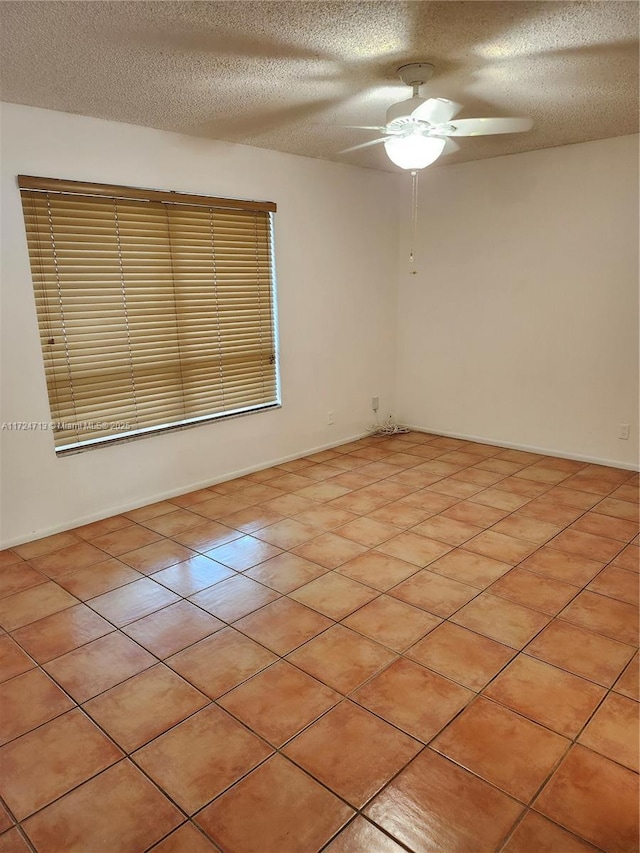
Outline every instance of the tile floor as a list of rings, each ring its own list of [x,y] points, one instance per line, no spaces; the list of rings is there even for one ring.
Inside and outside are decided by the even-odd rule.
[[[383,439],[368,438],[14,548],[0,554],[0,766],[0,853],[34,850],[40,853],[317,853],[585,853],[638,851],[638,474],[418,433]]]

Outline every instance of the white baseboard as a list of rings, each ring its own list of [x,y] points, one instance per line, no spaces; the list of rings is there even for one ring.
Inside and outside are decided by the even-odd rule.
[[[490,445],[555,457],[568,459],[631,471],[639,471],[640,467],[639,463],[630,463],[573,453],[552,448],[545,448],[483,437],[447,431],[441,429],[402,423],[410,429],[432,434]]]
[[[122,503],[89,515],[74,519],[72,527],[67,523],[55,525],[4,541],[0,542],[0,550],[9,548],[51,535],[62,532],[116,515],[134,510],[144,506],[234,479],[287,462],[363,438],[369,433],[365,432],[342,438],[338,441],[325,444],[291,454],[242,469],[236,470],[214,479],[207,479],[151,496],[147,498],[142,502]]]

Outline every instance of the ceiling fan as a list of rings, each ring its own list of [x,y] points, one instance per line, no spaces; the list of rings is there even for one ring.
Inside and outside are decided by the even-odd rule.
[[[522,132],[530,130],[534,122],[529,118],[478,118],[454,119],[463,107],[455,102],[441,98],[423,98],[419,96],[419,87],[431,79],[435,67],[429,63],[412,63],[399,67],[398,72],[401,80],[414,91],[411,97],[388,108],[385,126],[351,126],[355,129],[377,131],[384,134],[379,138],[345,149],[342,154],[383,143],[387,154],[392,162],[404,169],[413,170],[422,169],[434,162],[441,155],[459,148],[451,137],[475,136]]]

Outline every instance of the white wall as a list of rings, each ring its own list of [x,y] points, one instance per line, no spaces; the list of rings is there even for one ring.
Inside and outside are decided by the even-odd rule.
[[[403,224],[399,284],[397,377],[397,412],[407,423],[430,430],[630,466],[638,462],[638,136],[628,136],[437,168],[421,173],[417,263],[419,275],[407,275],[409,220]],[[620,423],[631,424],[630,440],[618,440]],[[404,197],[409,208],[410,187],[405,179]]]
[[[2,192],[2,421],[46,421],[50,419],[16,174],[25,174],[277,201],[275,227],[283,408],[56,459],[50,432],[0,432],[2,473],[1,541],[5,546],[186,491],[286,457],[291,458],[364,432],[371,421],[370,398],[379,394],[382,409],[393,409],[395,294],[398,216],[394,204],[397,180],[393,175],[247,147],[38,109],[6,104],[2,110],[1,188]],[[335,412],[335,425],[327,425],[327,411]]]

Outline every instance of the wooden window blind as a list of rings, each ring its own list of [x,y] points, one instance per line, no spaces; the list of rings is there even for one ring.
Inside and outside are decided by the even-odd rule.
[[[278,405],[277,344],[271,220],[276,204],[228,200],[183,194],[19,176],[56,450],[63,451],[145,432]]]

